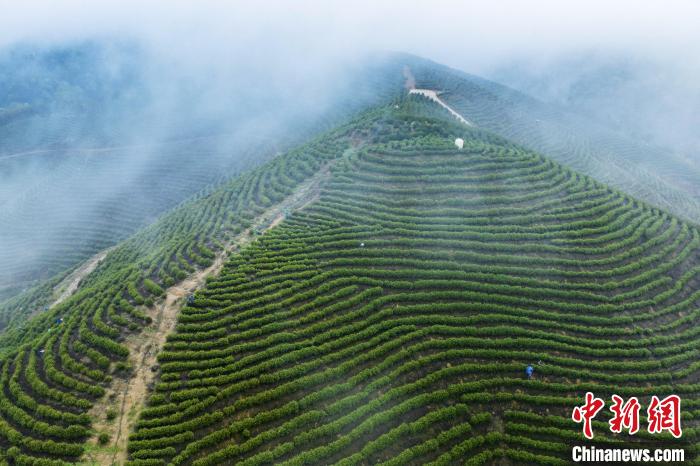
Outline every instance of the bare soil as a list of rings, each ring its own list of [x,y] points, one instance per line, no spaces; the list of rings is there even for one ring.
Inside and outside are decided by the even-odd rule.
[[[77,290],[84,278],[93,271],[112,249],[111,247],[98,253],[89,259],[64,279],[54,288],[54,292],[59,294],[50,307],[53,307],[59,304],[74,294]]]
[[[129,361],[132,367],[131,373],[125,378],[115,378],[105,396],[97,402],[90,412],[96,434],[88,442],[90,447],[86,453],[85,464],[112,465],[122,465],[128,460],[127,443],[129,434],[133,429],[151,386],[155,383],[157,376],[157,355],[163,346],[168,335],[174,330],[179,312],[187,296],[204,285],[207,277],[217,275],[221,270],[230,254],[254,240],[253,231],[264,232],[279,225],[289,213],[300,210],[316,200],[320,194],[321,185],[331,175],[328,164],[303,183],[291,194],[281,202],[271,207],[255,219],[251,227],[230,240],[216,256],[212,265],[204,269],[195,272],[179,283],[167,289],[164,297],[146,311],[153,319],[153,323],[139,333],[130,335],[124,343],[130,350]],[[98,434],[106,432],[110,437],[110,444],[100,448],[97,439]],[[106,413],[110,408],[118,411],[117,418],[110,421],[106,420]]]
[[[474,126],[473,124],[447,104],[443,100],[439,98],[438,92],[434,90],[424,89],[417,89],[413,88],[415,89],[410,89],[409,93],[422,95],[434,101],[447,110],[461,122],[469,126]]]

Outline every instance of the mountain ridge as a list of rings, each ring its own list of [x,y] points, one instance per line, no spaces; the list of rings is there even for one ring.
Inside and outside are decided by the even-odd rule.
[[[0,242],[0,257],[7,266],[0,272],[0,307],[4,297],[19,296],[4,306],[16,309],[30,305],[20,294],[23,289],[57,283],[56,275],[67,272],[92,256],[126,238],[199,190],[224,182],[228,177],[271,158],[283,148],[291,148],[315,132],[311,118],[308,128],[288,137],[285,131],[276,132],[273,139],[264,131],[251,138],[252,128],[248,125],[243,137],[226,142],[219,137],[154,148],[114,150],[98,158],[69,147],[62,149],[63,157],[48,163],[48,156],[34,155],[35,161],[0,160],[0,169],[27,178],[21,186],[12,184],[0,191],[5,202],[0,205],[0,216],[6,228],[5,239]],[[392,52],[373,56],[350,65],[336,87],[333,109],[314,121],[336,124],[356,111],[395,98],[406,90],[404,71],[408,66],[421,87],[441,92],[442,99],[458,112],[481,127],[533,149],[695,223],[700,221],[696,175],[700,176],[700,169],[658,147],[646,147],[590,121],[567,113],[507,87],[410,54]],[[134,159],[151,159],[145,170],[122,171]],[[63,209],[56,199],[72,199],[81,209]],[[24,189],[32,194],[21,201],[12,197]],[[202,162],[193,167],[189,160],[197,153]],[[47,161],[50,170],[34,170]],[[41,310],[47,301],[34,306]],[[153,151],[160,154],[151,160]],[[31,219],[42,219],[39,225]]]
[[[152,328],[165,289],[211,265],[228,240],[252,228],[254,242],[228,258],[221,274],[183,303],[178,323],[157,357],[156,380],[128,443],[131,464],[210,464],[235,461],[348,462],[425,458],[443,465],[458,459],[566,464],[565,443],[576,427],[564,423],[566,410],[586,388],[647,396],[654,390],[673,390],[689,397],[685,417],[694,427],[696,333],[688,325],[696,316],[699,232],[694,226],[485,130],[464,126],[425,97],[407,96],[374,109],[265,165],[185,203],[113,250],[84,281],[76,293],[58,306],[3,335],[0,416],[3,428],[0,452],[15,463],[76,461],[86,450],[99,452],[98,437],[112,429],[108,412],[85,415],[97,402],[111,402],[106,393],[117,380],[129,379],[136,365],[124,339]],[[289,212],[266,233],[254,231],[258,218],[328,166],[331,174],[316,198],[299,212]],[[521,377],[523,365],[541,360],[535,382]],[[306,383],[330,381],[340,376],[345,382],[305,391]],[[667,440],[641,436],[640,445],[670,445]],[[690,455],[695,436],[691,426],[686,439]],[[453,144],[458,136],[465,140],[464,151]]]

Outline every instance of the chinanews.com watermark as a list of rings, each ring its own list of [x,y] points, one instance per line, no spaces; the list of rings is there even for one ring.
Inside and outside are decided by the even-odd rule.
[[[591,446],[577,445],[572,447],[571,457],[573,462],[580,463],[588,462],[597,464],[606,463],[681,463],[685,461],[685,450],[681,448],[648,449],[644,448],[602,448]],[[650,434],[670,433],[674,438],[678,439],[682,438],[681,415],[681,398],[676,395],[670,395],[662,399],[653,395],[646,410],[647,420],[646,431]],[[640,418],[639,413],[642,406],[636,397],[632,397],[626,400],[617,395],[612,395],[612,403],[609,409],[613,416],[608,422],[610,432],[619,434],[625,431],[631,436],[640,431]],[[573,409],[571,417],[573,421],[582,425],[583,436],[591,441],[594,437],[592,420],[605,406],[604,400],[597,398],[592,392],[587,392],[584,404]]]
[[[582,445],[577,445],[571,449],[571,459],[576,463],[594,463],[598,464],[603,463],[682,463],[685,459],[685,451],[681,448],[660,448],[655,450],[651,450],[646,448],[603,448],[589,447]]]
[[[684,449],[657,449],[653,450],[649,449],[615,448],[598,448],[591,446],[574,446],[572,449],[572,458],[573,462],[609,463],[653,462],[671,463],[685,461],[685,453]]]

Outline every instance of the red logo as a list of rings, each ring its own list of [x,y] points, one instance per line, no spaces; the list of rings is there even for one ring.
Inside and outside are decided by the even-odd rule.
[[[623,399],[617,395],[612,395],[613,404],[610,408],[614,415],[612,419],[609,420],[610,430],[615,433],[621,433],[623,428],[627,428],[630,435],[634,435],[639,429],[639,411],[641,406],[637,398],[633,397],[623,404]]]
[[[656,396],[652,396],[650,404],[647,410],[648,424],[648,432],[652,434],[661,433],[668,430],[676,439],[682,436],[680,407],[681,401],[680,397],[676,395],[670,395],[661,400]],[[613,415],[608,422],[611,432],[620,433],[626,428],[630,436],[636,434],[640,429],[639,414],[641,407],[638,398],[632,397],[625,402],[623,398],[613,393],[610,409]],[[576,406],[572,413],[572,420],[577,423],[583,423],[583,435],[589,439],[593,439],[592,421],[605,405],[603,400],[595,397],[593,393],[587,392],[585,396],[585,403],[581,406]]]
[[[682,434],[680,422],[680,407],[681,399],[676,395],[671,395],[660,401],[657,396],[653,396],[647,411],[649,425],[648,430],[649,433],[660,433],[664,430],[670,432],[676,438],[680,438]]]
[[[583,432],[585,437],[589,439],[593,439],[592,420],[600,410],[604,407],[605,403],[602,399],[594,397],[593,393],[587,391],[586,396],[586,403],[580,407],[575,407],[572,413],[572,418],[575,422],[580,423],[583,421]]]

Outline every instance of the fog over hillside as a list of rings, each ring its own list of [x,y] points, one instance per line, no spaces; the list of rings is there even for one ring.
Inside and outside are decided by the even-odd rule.
[[[591,117],[615,129],[626,132],[648,143],[667,147],[696,159],[700,151],[700,135],[697,130],[700,125],[700,88],[694,80],[698,73],[697,62],[680,59],[673,55],[664,57],[623,54],[598,50],[541,59],[522,59],[507,63],[501,63],[494,69],[484,74],[490,78],[546,101]]]
[[[6,91],[0,101],[0,177],[0,258],[5,266],[0,273],[0,298],[65,269],[124,238],[190,196],[265,161],[281,151],[328,128],[372,103],[371,95],[356,91],[355,74],[328,68],[320,74],[288,77],[287,86],[278,86],[281,78],[274,74],[227,73],[225,79],[203,73],[191,76],[191,69],[168,63],[145,44],[94,39],[68,45],[34,46],[25,43],[0,52],[0,84]]]
[[[700,465],[700,101],[700,5],[696,0],[653,2],[594,0],[397,1],[247,0],[0,0],[0,465],[379,465],[559,465],[634,460]]]
[[[150,222],[182,200],[268,158],[348,116],[372,101],[376,84],[358,71],[369,54],[403,50],[458,69],[499,80],[538,98],[585,114],[619,131],[672,150],[695,164],[699,155],[696,128],[700,55],[688,52],[699,49],[700,35],[694,23],[700,8],[693,2],[669,2],[655,6],[633,2],[495,2],[488,5],[453,1],[395,3],[367,1],[344,4],[325,2],[142,2],[28,1],[20,4],[4,0],[0,17],[0,260],[5,266],[0,274],[0,300],[29,285],[71,267]]]

